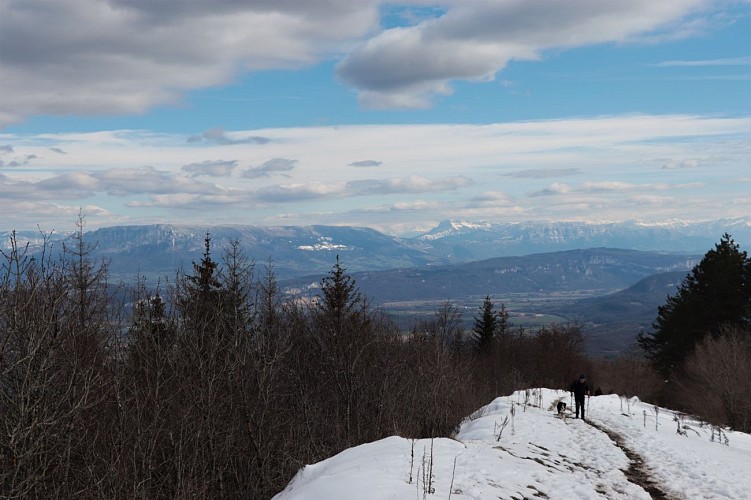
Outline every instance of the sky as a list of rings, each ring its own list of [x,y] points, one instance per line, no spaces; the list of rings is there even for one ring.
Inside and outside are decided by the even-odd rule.
[[[437,498],[459,500],[496,498],[609,499],[648,500],[654,497],[624,475],[632,460],[608,435],[618,436],[625,448],[645,463],[649,480],[669,498],[696,499],[746,499],[751,488],[751,477],[748,473],[751,456],[751,435],[725,430],[722,437],[712,436],[712,428],[684,415],[615,394],[588,398],[587,423],[572,417],[569,392],[544,389],[532,389],[497,398],[465,420],[454,438],[411,440],[395,436],[349,449],[321,462],[305,466],[275,500],[350,498],[369,500]],[[554,408],[560,399],[568,404],[565,420],[556,416]],[[432,465],[432,482],[427,480]],[[435,491],[426,495],[429,486]]]
[[[751,0],[416,0],[410,1],[344,0],[0,0],[0,229],[70,230],[81,212],[89,227],[160,223],[206,225],[365,225],[396,236],[425,231],[446,219],[494,222],[545,221],[697,221],[751,216]]]

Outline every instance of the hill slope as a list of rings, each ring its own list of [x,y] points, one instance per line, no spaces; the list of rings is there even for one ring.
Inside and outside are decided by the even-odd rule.
[[[519,293],[552,293],[587,290],[595,290],[605,293],[623,289],[650,275],[670,271],[688,271],[698,262],[700,257],[604,248],[596,248],[512,257],[503,257],[460,264],[366,272],[356,272],[352,274],[361,290],[377,304],[392,301],[442,299],[458,300],[465,297]],[[311,276],[305,279],[297,280],[295,284],[315,282],[321,278]]]
[[[552,309],[551,312],[582,324],[586,329],[589,346],[597,346],[598,354],[624,352],[633,342],[636,334],[643,330],[648,331],[656,318],[659,306],[665,304],[668,295],[675,295],[679,286],[688,273],[684,270],[657,274],[645,278],[630,287],[615,293],[581,300]]]
[[[500,397],[465,421],[454,439],[409,440],[395,436],[349,449],[324,461],[303,468],[283,492],[276,496],[277,500],[348,498],[367,500],[418,498],[482,499],[489,498],[543,498],[560,499],[583,498],[625,499],[673,498],[734,499],[746,498],[751,486],[748,465],[751,461],[751,435],[727,431],[720,433],[685,416],[631,399],[622,399],[615,395],[594,397],[590,399],[588,421],[556,418],[553,409],[557,400],[569,401],[568,392],[543,389],[538,393],[520,391],[510,396]],[[429,481],[434,493],[425,495]]]

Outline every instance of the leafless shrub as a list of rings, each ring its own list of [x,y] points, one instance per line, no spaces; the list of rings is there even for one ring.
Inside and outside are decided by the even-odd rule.
[[[751,337],[748,332],[736,327],[727,327],[722,329],[716,337],[708,336],[698,344],[692,355],[688,358],[681,371],[674,379],[678,399],[686,411],[699,416],[716,425],[727,425],[736,430],[747,432],[751,429],[751,401],[748,396],[751,391]]]
[[[510,420],[508,416],[505,416],[503,420],[499,423],[494,421],[494,436],[496,437],[496,441],[500,441],[503,432]]]

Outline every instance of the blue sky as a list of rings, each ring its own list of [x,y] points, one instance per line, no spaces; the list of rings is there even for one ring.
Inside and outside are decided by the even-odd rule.
[[[317,0],[236,2],[232,0],[168,2],[139,0],[0,0],[0,210],[3,228],[69,228],[82,207],[90,227],[161,222],[214,224],[347,224],[368,226],[398,234],[424,230],[447,218],[493,221],[558,220],[663,222],[750,216],[751,188],[751,4],[747,1],[458,0],[402,2]]]

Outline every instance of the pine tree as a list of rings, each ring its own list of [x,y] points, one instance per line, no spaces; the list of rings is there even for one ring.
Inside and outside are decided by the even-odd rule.
[[[130,351],[139,355],[165,355],[174,343],[176,334],[176,327],[172,318],[168,316],[166,305],[158,291],[151,296],[140,283],[134,295],[135,297],[132,324],[130,331]]]
[[[208,332],[211,327],[216,327],[221,307],[221,301],[223,288],[218,276],[218,263],[211,258],[211,238],[208,231],[205,238],[205,249],[200,263],[193,262],[194,273],[183,277],[181,288],[178,292],[178,306],[183,318],[187,320],[191,330],[197,332]]]
[[[508,315],[503,304],[500,311],[496,312],[494,304],[487,295],[479,309],[479,315],[475,317],[472,332],[473,339],[476,343],[478,352],[483,353],[489,352],[493,345],[498,335],[506,331],[508,327]]]
[[[346,273],[346,269],[341,265],[337,254],[335,265],[328,275],[321,280],[321,300],[318,305],[319,319],[323,319],[326,324],[328,333],[336,335],[341,334],[345,326],[354,327],[352,320],[357,318],[362,320],[361,314],[367,307],[367,303],[357,287],[354,279]]]
[[[707,252],[701,261],[684,280],[675,295],[669,296],[665,304],[658,308],[658,315],[653,325],[653,333],[639,335],[638,342],[657,370],[666,375],[679,366],[706,335],[719,336],[723,326],[736,326],[748,329],[751,306],[751,261],[745,251],[740,251],[738,244],[726,232],[714,249]]]

